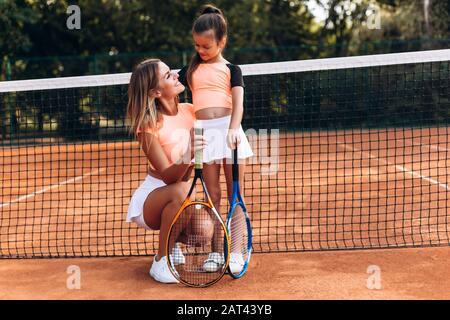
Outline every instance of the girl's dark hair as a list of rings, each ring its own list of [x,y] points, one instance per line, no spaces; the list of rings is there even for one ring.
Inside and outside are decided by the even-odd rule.
[[[199,34],[211,30],[213,30],[215,40],[218,44],[225,37],[227,36],[227,23],[226,19],[221,10],[211,5],[206,5],[201,8],[200,12],[200,16],[194,21],[192,29],[192,33]],[[195,71],[202,60],[198,53],[196,51],[191,59],[186,75],[187,80],[190,87],[192,87],[192,75]]]

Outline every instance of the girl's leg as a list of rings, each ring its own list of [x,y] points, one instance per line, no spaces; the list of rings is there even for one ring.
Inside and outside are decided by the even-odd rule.
[[[221,190],[220,181],[220,174],[221,164],[219,163],[213,162],[209,164],[204,164],[203,169],[203,173],[206,187],[210,196],[214,206],[219,214],[220,215]],[[213,244],[213,251],[219,252],[223,250],[222,245],[222,239],[214,239]],[[214,228],[214,235],[221,235],[220,228],[221,228],[220,224],[215,223]]]
[[[231,201],[231,198],[233,190],[233,185],[232,168],[232,164],[227,163],[227,162],[228,161],[224,160],[223,164],[226,181],[227,187],[227,194],[229,202]],[[239,172],[239,182],[240,190],[242,197],[243,198],[244,198],[243,193],[244,195],[244,180],[245,168],[245,164],[238,164]]]
[[[220,183],[220,174],[221,164],[214,162],[210,164],[204,164],[203,169],[203,174],[206,187],[214,205],[217,211],[220,213],[221,190]]]

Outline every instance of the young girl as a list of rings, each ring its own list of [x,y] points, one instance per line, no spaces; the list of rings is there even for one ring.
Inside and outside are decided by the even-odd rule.
[[[201,14],[194,22],[192,32],[196,52],[189,65],[179,70],[180,81],[191,89],[196,119],[199,126],[203,127],[208,146],[204,150],[203,160],[205,163],[203,171],[206,185],[216,209],[219,210],[221,200],[220,171],[222,165],[226,176],[228,198],[230,199],[232,194],[232,149],[238,147],[238,155],[240,160],[251,157],[253,153],[241,125],[243,113],[244,87],[242,73],[239,67],[228,62],[222,55],[227,39],[227,22],[221,10],[210,5],[203,7]],[[234,273],[236,269],[242,268],[243,260],[241,255],[231,252],[230,261],[230,266]],[[224,258],[216,254],[212,254],[206,262],[210,271],[215,263],[218,269]],[[244,164],[239,164],[239,175],[241,179],[241,189],[244,175]]]
[[[187,181],[192,170],[191,160],[194,155],[194,151],[204,148],[205,142],[202,136],[192,137],[192,129],[194,125],[194,118],[193,105],[186,103],[178,103],[178,95],[186,89],[178,80],[178,75],[170,70],[168,66],[157,59],[149,59],[138,64],[131,76],[128,92],[128,99],[127,114],[131,123],[130,130],[136,137],[149,161],[148,174],[145,180],[134,193],[129,204],[127,222],[134,222],[139,226],[149,230],[160,230],[159,237],[159,249],[150,269],[150,274],[155,280],[165,283],[177,283],[178,281],[169,270],[166,255],[166,241],[171,222],[182,204],[192,183]],[[182,264],[184,257],[181,252],[176,252],[177,263]]]

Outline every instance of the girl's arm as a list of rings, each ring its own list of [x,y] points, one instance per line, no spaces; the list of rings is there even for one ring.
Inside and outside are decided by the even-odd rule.
[[[239,131],[243,115],[244,88],[240,86],[232,87],[232,112],[230,124],[229,129],[227,136],[227,144],[231,149],[235,149],[240,143],[240,138]]]
[[[232,106],[233,106],[230,125],[229,129],[239,129],[242,120],[243,114],[244,87],[237,86],[232,88]]]
[[[243,106],[244,98],[244,85],[242,73],[241,69],[235,65],[228,64],[227,66],[230,68],[231,83],[232,105],[232,112],[228,135],[227,136],[227,144],[231,149],[235,149],[240,142],[240,138],[239,131],[241,123],[243,116],[244,104]]]

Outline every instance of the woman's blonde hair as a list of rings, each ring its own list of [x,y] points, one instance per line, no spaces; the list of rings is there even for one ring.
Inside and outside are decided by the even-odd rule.
[[[134,134],[137,139],[138,137],[138,131],[149,131],[156,134],[162,122],[162,115],[159,104],[158,98],[154,97],[153,92],[159,88],[159,64],[161,60],[153,58],[144,60],[137,65],[131,76],[128,91],[127,117],[130,121],[130,125],[129,130],[130,134]],[[178,105],[179,100],[178,95],[174,99],[176,104]]]
[[[158,103],[156,98],[152,95],[152,91],[158,88],[159,71],[158,64],[161,61],[158,59],[146,59],[137,65],[131,76],[128,91],[127,117],[130,121],[130,126],[129,128],[130,134],[134,134],[137,138],[139,130],[149,129],[153,131],[157,129],[158,121],[160,117],[158,110]]]

